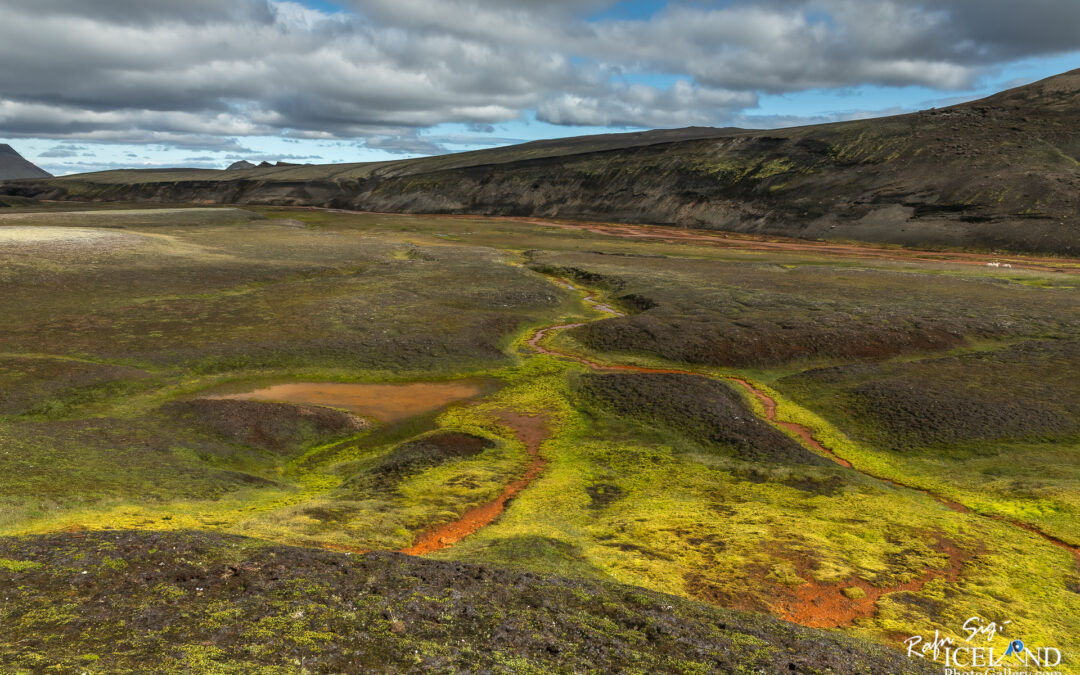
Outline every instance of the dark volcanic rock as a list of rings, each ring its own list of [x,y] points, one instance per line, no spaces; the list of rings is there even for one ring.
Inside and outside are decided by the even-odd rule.
[[[252,163],[245,160],[240,160],[230,165],[226,170],[231,171],[250,169],[256,168],[256,165]]]
[[[187,532],[95,532],[0,539],[0,593],[5,630],[0,633],[0,669],[12,672],[254,672],[273,667],[275,672],[340,673],[391,672],[707,672],[901,674],[939,672],[883,646],[750,613],[721,609],[630,586],[543,576],[466,563],[430,560],[390,553],[355,555],[273,545],[239,537]]]

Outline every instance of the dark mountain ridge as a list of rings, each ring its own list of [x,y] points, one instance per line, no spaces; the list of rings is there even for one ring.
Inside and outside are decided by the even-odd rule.
[[[53,175],[46,172],[24,158],[8,144],[0,144],[0,180],[49,178]]]
[[[818,239],[853,240],[919,246],[950,246],[1080,255],[1080,69],[973,102],[893,117],[765,131],[695,128],[571,138],[452,155],[376,163],[261,168],[243,171],[115,171],[4,185],[3,192],[19,196],[67,199],[305,205],[387,212],[523,216],[661,224]]]

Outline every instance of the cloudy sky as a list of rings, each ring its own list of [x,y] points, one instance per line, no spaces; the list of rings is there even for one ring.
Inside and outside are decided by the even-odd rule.
[[[957,102],[1080,67],[1080,0],[527,0],[0,0],[0,138],[43,167],[58,174],[122,167],[173,166],[223,167],[237,159],[306,162],[368,161],[474,149],[536,139],[621,130],[698,125],[765,128],[884,115]]]

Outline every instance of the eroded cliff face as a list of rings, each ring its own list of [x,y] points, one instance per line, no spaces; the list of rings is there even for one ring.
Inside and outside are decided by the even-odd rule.
[[[239,171],[111,172],[37,182],[8,183],[2,190],[7,194],[34,198],[293,205],[303,205],[389,212],[471,214],[586,219],[721,229],[738,232],[930,246],[957,246],[1078,255],[1080,245],[1080,70],[973,103],[890,118],[765,132],[738,130],[680,130],[595,139],[589,137],[440,157],[365,165],[339,165],[254,169]]]

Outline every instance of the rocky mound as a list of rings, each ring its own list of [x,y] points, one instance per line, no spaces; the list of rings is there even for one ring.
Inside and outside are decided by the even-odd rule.
[[[245,160],[240,160],[230,165],[226,170],[229,171],[252,169],[256,168],[256,165],[252,163]]]
[[[581,375],[578,391],[585,400],[620,415],[677,430],[706,443],[716,445],[747,461],[805,464],[829,465],[829,460],[814,454],[754,415],[734,390],[719,381],[686,374],[613,373]]]
[[[303,445],[359,432],[369,427],[366,421],[347,412],[322,406],[240,400],[203,398],[169,404],[164,408],[167,412],[180,419],[194,424],[233,441],[277,452],[294,450]]]
[[[429,468],[457,459],[472,457],[495,445],[492,440],[460,432],[448,431],[440,431],[403,443],[381,458],[368,470],[350,479],[346,485],[353,489],[392,489],[403,479]]]
[[[915,452],[940,452],[942,448],[953,446],[976,448],[982,442],[1008,439],[1069,444],[1068,438],[1080,432],[1080,409],[1074,403],[1080,399],[1080,382],[1064,364],[1080,363],[1080,343],[1068,340],[1033,340],[1021,342],[1002,349],[907,362],[845,365],[814,369],[780,379],[780,386],[789,387],[804,401],[811,397],[843,407],[843,416],[855,422],[872,446],[908,454]]]
[[[6,629],[0,633],[0,666],[11,672],[272,672],[293,673],[430,672],[598,672],[925,673],[938,671],[881,646],[748,613],[720,609],[634,587],[543,576],[472,564],[429,560],[398,554],[354,555],[270,545],[253,540],[205,533],[96,532],[0,539],[0,613]]]
[[[52,174],[46,172],[24,158],[8,144],[0,144],[0,181],[7,180],[43,178],[51,178]]]

